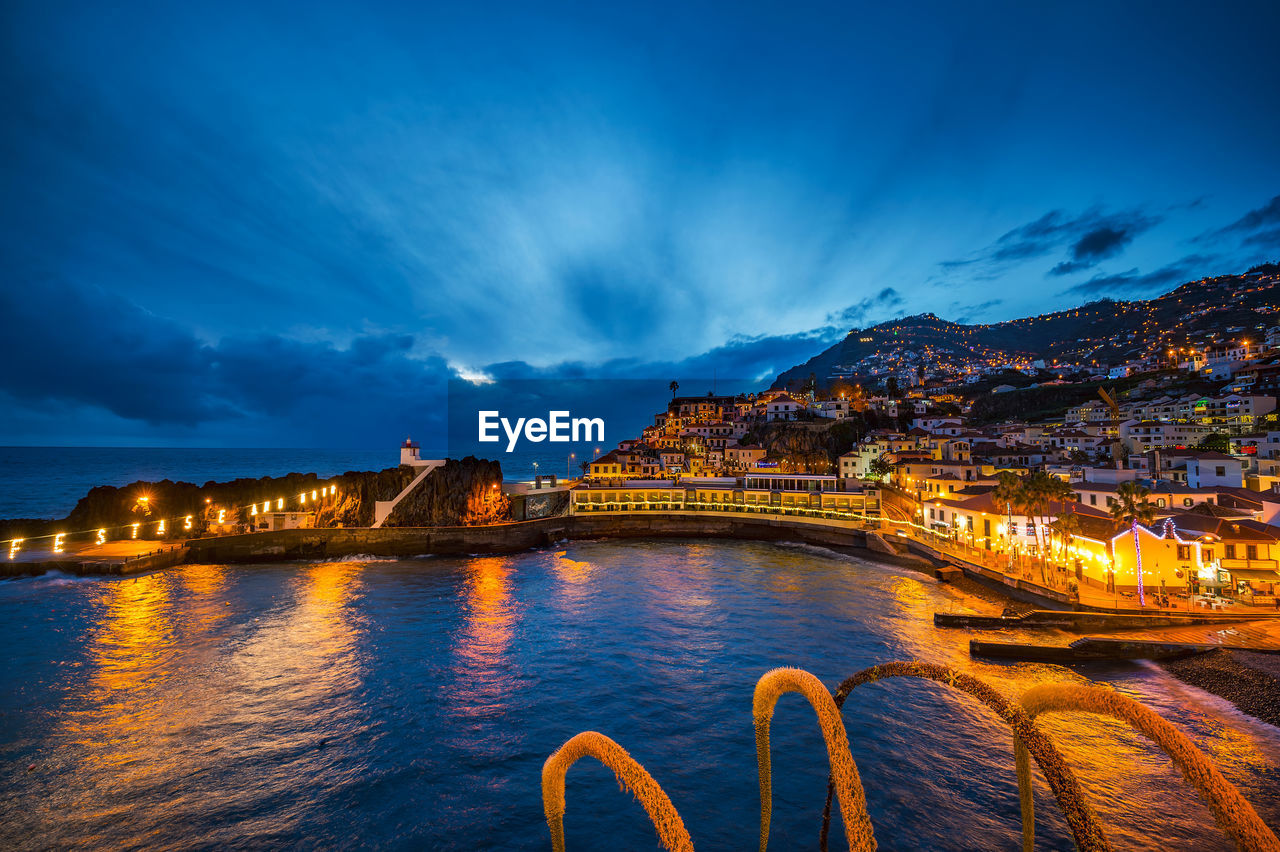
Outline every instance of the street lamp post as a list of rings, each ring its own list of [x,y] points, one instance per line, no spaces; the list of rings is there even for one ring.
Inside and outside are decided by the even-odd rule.
[[[571,478],[570,472],[571,468],[571,461],[576,458],[576,453],[570,453],[566,459],[566,480]]]

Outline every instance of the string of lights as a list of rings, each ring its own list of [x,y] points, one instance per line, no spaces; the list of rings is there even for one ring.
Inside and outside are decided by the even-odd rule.
[[[0,540],[0,549],[7,549],[9,559],[14,560],[25,544],[46,539],[53,539],[52,553],[63,553],[68,539],[83,536],[94,536],[94,544],[101,545],[113,539],[136,539],[144,526],[156,525],[154,532],[157,536],[167,535],[171,524],[181,524],[181,530],[192,530],[195,525],[195,514],[187,514],[172,517],[139,521],[123,525]],[[315,504],[338,495],[337,484],[331,484],[301,492],[294,498],[280,497],[228,508],[216,507],[217,517],[212,523],[219,525],[226,523],[228,514],[247,511],[250,517],[277,512],[286,511],[286,504],[292,505],[295,499],[300,510],[305,510],[309,503]],[[112,532],[127,530],[128,536],[111,536]],[[142,503],[149,503],[150,498],[145,496],[138,499]]]

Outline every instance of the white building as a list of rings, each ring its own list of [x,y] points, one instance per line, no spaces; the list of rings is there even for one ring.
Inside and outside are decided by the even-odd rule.
[[[804,403],[788,395],[782,395],[769,400],[765,405],[765,418],[768,422],[796,420],[799,412],[806,407]]]
[[[310,528],[314,525],[314,512],[271,512],[261,513],[251,518],[255,531],[269,531]]]
[[[1187,485],[1193,488],[1226,487],[1243,488],[1243,473],[1241,461],[1221,453],[1205,452],[1186,459],[1186,476]]]
[[[1131,454],[1144,453],[1152,449],[1175,448],[1187,448],[1198,444],[1212,431],[1208,427],[1197,424],[1146,420],[1142,421],[1130,420],[1120,425],[1120,438]]]
[[[843,399],[831,399],[818,402],[815,408],[815,413],[822,417],[840,420],[844,419],[849,416],[850,408],[850,401]]]
[[[870,464],[881,455],[881,447],[875,444],[863,444],[840,456],[838,460],[838,466],[839,476],[843,479],[851,479],[864,480],[871,479]]]

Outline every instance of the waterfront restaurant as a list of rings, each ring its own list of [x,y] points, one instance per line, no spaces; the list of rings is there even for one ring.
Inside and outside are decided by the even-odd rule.
[[[678,480],[635,480],[611,483],[584,483],[574,487],[570,513],[652,511],[706,511],[778,514],[856,520],[879,518],[881,509],[880,490],[871,484],[859,490],[840,491],[837,477],[830,475],[783,474],[779,473],[759,474],[753,473],[741,478],[728,477],[684,478]]]
[[[980,550],[1007,554],[1010,550],[1038,559],[1043,548],[1048,564],[1064,568],[1078,581],[1098,588],[1130,595],[1136,591],[1139,564],[1145,589],[1150,592],[1163,588],[1171,592],[1184,592],[1194,580],[1201,588],[1219,585],[1216,566],[1203,550],[1202,534],[1195,530],[1180,530],[1170,519],[1149,527],[1138,525],[1137,547],[1131,526],[1115,521],[1108,513],[1076,504],[1051,504],[1045,516],[1038,518],[1011,513],[1008,506],[997,506],[990,493],[964,500],[935,499],[926,502],[925,523],[934,533]]]
[[[1080,532],[1073,533],[1064,544],[1069,564],[1074,565],[1078,578],[1086,578],[1093,584],[1109,590],[1117,589],[1128,595],[1136,591],[1139,565],[1141,569],[1144,589],[1149,593],[1162,589],[1172,592],[1185,592],[1193,583],[1203,587],[1218,586],[1212,567],[1204,558],[1202,543],[1194,532],[1180,531],[1172,521],[1159,522],[1151,527],[1138,524],[1136,545],[1132,526],[1109,520],[1084,521]],[[1114,586],[1110,585],[1109,572],[1113,572]]]
[[[1051,523],[1061,514],[1071,513],[1081,516],[1091,514],[1110,519],[1109,515],[1072,503],[1052,503],[1040,518],[1019,514],[1013,507],[996,501],[993,491],[970,497],[961,496],[926,498],[924,504],[924,525],[933,532],[947,536],[978,549],[1003,552],[1013,548],[1022,553],[1034,553],[1045,541],[1046,529],[1037,530],[1037,522]]]

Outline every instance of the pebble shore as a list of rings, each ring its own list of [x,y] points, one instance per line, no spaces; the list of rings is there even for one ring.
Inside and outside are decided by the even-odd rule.
[[[1240,711],[1280,728],[1280,654],[1223,649],[1160,663],[1165,669],[1183,681],[1232,702]]]

